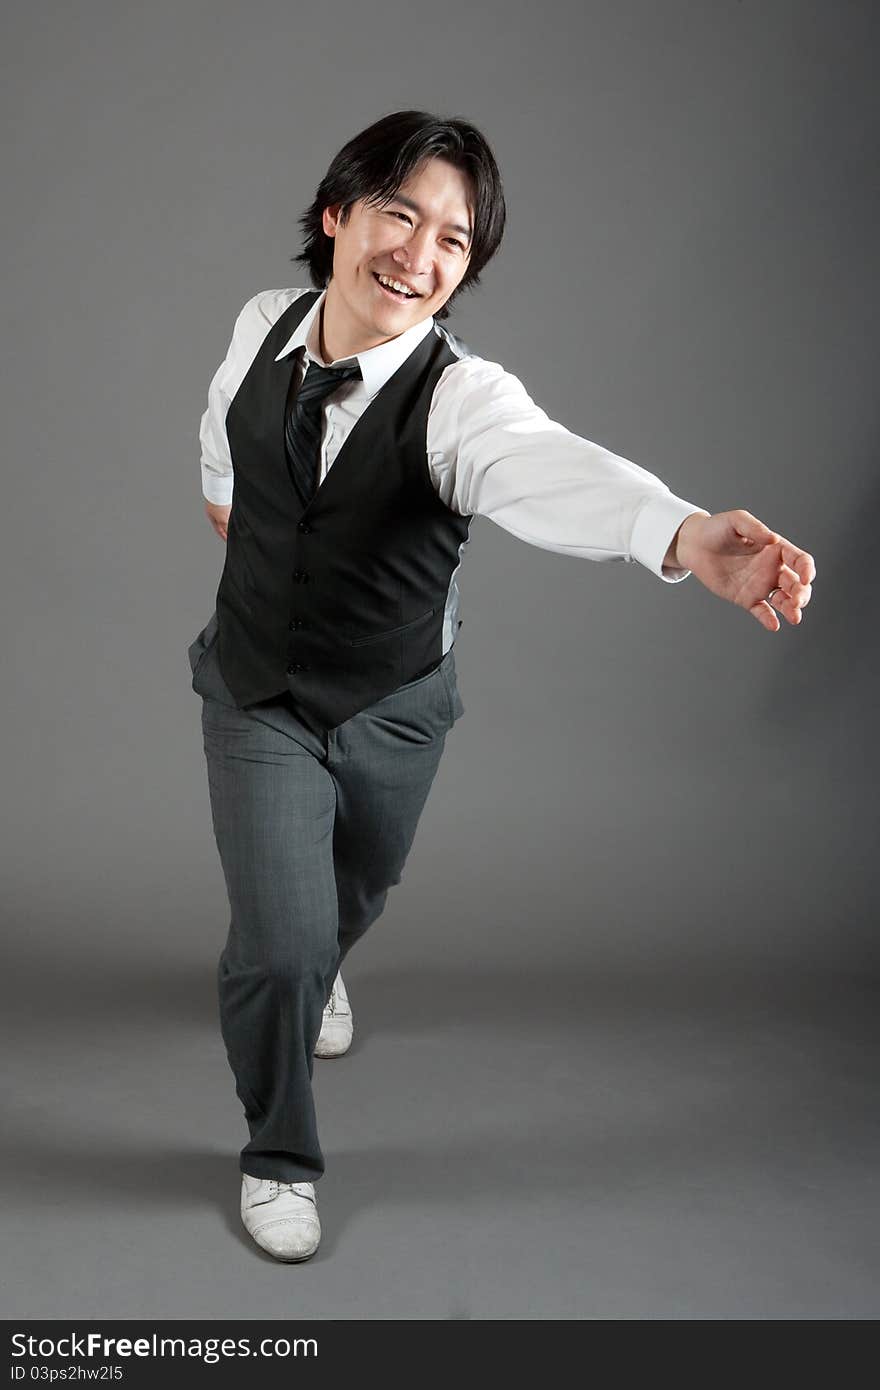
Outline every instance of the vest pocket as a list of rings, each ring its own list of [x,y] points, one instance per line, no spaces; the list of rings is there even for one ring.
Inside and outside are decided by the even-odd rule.
[[[394,637],[406,632],[434,616],[437,608],[432,608],[425,613],[405,624],[378,633],[347,640],[351,646],[360,646]]]

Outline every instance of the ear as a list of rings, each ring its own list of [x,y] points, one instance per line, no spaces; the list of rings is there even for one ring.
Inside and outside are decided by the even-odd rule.
[[[337,204],[326,207],[323,211],[322,216],[322,224],[325,234],[330,237],[334,237],[339,223],[339,216],[341,204]]]

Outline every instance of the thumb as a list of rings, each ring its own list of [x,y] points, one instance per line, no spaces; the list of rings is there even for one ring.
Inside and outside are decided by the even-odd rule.
[[[744,510],[738,510],[731,513],[731,520],[736,534],[748,543],[759,545],[772,544],[779,541],[780,537],[756,517]]]

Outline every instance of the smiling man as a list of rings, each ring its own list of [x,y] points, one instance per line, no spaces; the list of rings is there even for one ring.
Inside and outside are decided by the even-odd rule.
[[[323,231],[335,242],[332,271],[324,302],[321,347],[332,362],[379,345],[438,314],[467,274],[472,236],[469,207],[471,195],[466,174],[442,158],[433,157],[409,177],[386,206],[359,202],[344,212],[339,204],[322,210]]]
[[[407,110],[387,116],[356,136],[337,154],[302,220],[311,289],[270,290],[249,299],[237,319],[228,353],[211,384],[200,431],[204,510],[227,549],[214,615],[189,648],[194,688],[200,696],[213,824],[230,902],[230,927],[218,968],[221,1029],[251,1138],[240,1154],[242,1222],[259,1246],[280,1261],[306,1260],[321,1239],[314,1184],[324,1171],[312,1093],[313,1058],[344,1055],[353,1037],[352,1013],[339,969],[348,952],[378,917],[401,874],[450,729],[463,712],[456,682],[454,645],[460,623],[457,575],[473,514],[482,514],[532,545],[593,560],[637,561],[664,582],[679,582],[692,572],[711,592],[742,607],[768,631],[799,623],[816,573],[812,558],[745,511],[710,514],[673,494],[658,477],[551,421],[514,375],[469,350],[441,326],[457,293],[476,284],[504,235],[505,205],[499,170],[484,136],[466,121]]]

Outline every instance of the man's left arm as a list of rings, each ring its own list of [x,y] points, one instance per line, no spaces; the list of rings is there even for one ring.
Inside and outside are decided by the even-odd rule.
[[[693,574],[714,594],[747,609],[769,632],[779,630],[778,611],[793,625],[799,624],[815,573],[813,558],[743,510],[711,514],[672,494],[665,483],[649,471],[572,432],[550,418],[529,396],[520,380],[496,363],[471,355],[449,366],[437,386],[428,419],[429,469],[441,499],[461,514],[481,514],[528,543],[564,554],[602,561],[637,560],[669,584]]]

